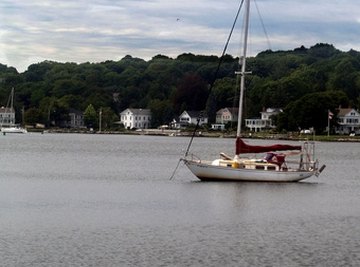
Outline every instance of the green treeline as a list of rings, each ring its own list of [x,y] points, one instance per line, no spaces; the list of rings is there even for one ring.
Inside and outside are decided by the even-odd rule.
[[[235,73],[239,68],[238,63],[239,59],[228,55],[224,57],[216,78],[215,74],[219,61],[218,56],[205,56],[186,53],[174,59],[159,54],[148,61],[127,56],[118,61],[108,61],[100,63],[62,63],[47,61],[31,65],[21,74],[15,68],[0,64],[0,104],[5,107],[11,88],[15,88],[15,106],[17,113],[17,121],[21,121],[21,110],[24,110],[26,124],[42,123],[48,126],[59,126],[61,121],[66,120],[70,109],[82,110],[88,117],[101,109],[105,127],[111,127],[121,111],[129,107],[136,108],[150,108],[153,115],[152,127],[167,124],[185,110],[206,110],[212,123],[215,119],[215,113],[220,108],[237,106],[238,92]],[[353,50],[342,52],[328,44],[318,44],[310,48],[301,47],[290,51],[265,51],[247,60],[247,70],[253,72],[246,79],[245,118],[258,117],[261,110],[266,107],[281,108],[285,111],[275,119],[279,130],[294,130],[313,127],[319,132],[323,131],[327,124],[327,111],[331,110],[334,114],[339,106],[360,108],[360,53]],[[95,123],[95,117],[91,122]]]

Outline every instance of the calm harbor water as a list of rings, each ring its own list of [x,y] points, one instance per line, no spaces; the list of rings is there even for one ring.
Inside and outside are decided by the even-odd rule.
[[[179,137],[128,136],[120,135],[36,134],[0,136],[0,266],[360,266],[360,143],[317,143],[317,155],[327,167],[319,178],[315,177],[301,183],[240,183],[200,182],[181,164],[173,180],[168,180],[190,139]],[[198,155],[208,155],[215,158],[220,151],[232,154],[233,139],[221,139],[197,138],[193,144],[193,152]],[[265,141],[253,140],[258,144]]]

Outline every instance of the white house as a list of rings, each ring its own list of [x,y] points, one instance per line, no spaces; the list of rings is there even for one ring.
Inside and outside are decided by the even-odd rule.
[[[0,110],[0,126],[11,126],[15,124],[15,111],[13,108],[9,108],[1,107]]]
[[[139,129],[146,129],[150,127],[151,123],[151,113],[150,109],[138,109],[128,108],[120,113],[120,120],[124,127],[128,129],[138,128]]]
[[[216,123],[219,124],[225,124],[229,122],[237,122],[238,118],[238,108],[222,108],[216,112]]]
[[[357,110],[350,108],[345,108],[347,109],[340,108],[338,113],[337,116],[337,121],[338,125],[336,129],[336,133],[341,134],[349,134],[351,133],[360,134],[360,114]]]
[[[197,121],[199,117],[200,117],[199,125],[207,124],[208,122],[208,118],[207,116],[199,116],[201,115],[200,111],[184,111],[179,117],[179,125],[177,125],[178,129],[180,127],[187,126],[191,124],[197,124]]]
[[[271,129],[276,127],[273,123],[271,116],[276,115],[282,111],[281,109],[273,108],[267,108],[267,109],[261,112],[260,111],[261,117],[262,118],[246,119],[245,122],[245,126],[251,130],[249,131],[254,131],[256,132],[261,131],[265,129]]]
[[[215,123],[212,124],[211,127],[214,130],[223,130],[225,129],[225,125],[230,122],[237,122],[238,118],[238,108],[230,108],[226,107],[228,108],[223,108],[217,111],[216,114],[216,119]]]

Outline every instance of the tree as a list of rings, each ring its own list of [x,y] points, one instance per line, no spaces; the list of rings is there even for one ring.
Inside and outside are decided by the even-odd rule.
[[[208,86],[206,82],[199,76],[195,74],[186,74],[181,82],[177,88],[176,95],[174,101],[174,106],[175,110],[179,115],[183,111],[184,108],[188,110],[196,110],[200,111],[205,109],[205,105],[207,101],[208,95]]]
[[[70,121],[69,120],[69,109],[65,106],[58,100],[57,99],[54,103],[52,113],[51,111],[50,118],[54,125],[59,127],[63,126],[64,122]]]
[[[102,129],[109,129],[113,127],[115,122],[119,120],[119,118],[115,113],[110,107],[104,107],[106,108],[101,108],[101,113]]]
[[[80,95],[80,94],[83,90],[84,87],[85,89],[85,84],[82,82],[72,79],[67,79],[65,80],[58,80],[54,82],[54,86],[52,92],[52,94],[56,97],[61,97],[69,94]]]
[[[85,125],[89,128],[93,128],[97,127],[98,122],[97,117],[97,111],[96,113],[95,109],[92,104],[89,104],[85,110],[84,113],[84,121]]]
[[[38,108],[32,107],[25,111],[24,115],[24,119],[26,123],[27,124],[31,125],[35,125],[37,123],[41,122],[41,118],[42,118],[40,110]]]
[[[52,117],[51,115],[54,111],[55,113],[54,105],[55,107],[56,98],[54,97],[45,97],[40,101],[39,106],[39,111],[41,115],[41,122],[45,124],[46,126],[50,126],[52,123],[51,119]]]
[[[63,106],[69,109],[72,108],[72,109],[76,109],[83,110],[84,107],[83,106],[84,98],[80,97],[82,96],[69,94],[60,98],[59,101]]]
[[[220,79],[215,82],[208,100],[207,103],[207,113],[209,117],[210,121],[215,121],[216,113],[219,109],[227,107],[233,107],[238,105],[238,99],[239,91],[236,85],[235,79],[226,77],[221,79]]]
[[[0,100],[4,106],[12,86],[16,92],[15,107],[18,112],[23,106],[26,110],[36,107],[40,113],[40,121],[49,125],[65,118],[68,108],[83,110],[91,104],[96,108],[109,107],[115,114],[129,107],[138,108],[151,107],[155,113],[153,125],[165,123],[174,114],[178,115],[184,110],[205,110],[205,104],[209,116],[213,122],[217,110],[224,107],[232,107],[237,104],[238,92],[235,86],[235,72],[238,68],[239,59],[226,55],[223,60],[209,98],[209,84],[213,84],[213,77],[220,59],[216,56],[208,56],[185,53],[173,59],[159,54],[148,61],[127,55],[119,61],[107,61],[100,63],[63,63],[48,61],[33,64],[23,73],[19,73],[13,68],[0,64]],[[279,119],[279,123],[287,126],[283,129],[292,129],[315,123],[316,119],[305,118],[306,112],[302,113],[301,109],[308,109],[314,112],[320,110],[312,109],[314,93],[336,92],[341,91],[346,94],[350,107],[360,108],[360,53],[356,51],[342,52],[327,44],[317,44],[309,49],[302,46],[291,51],[264,51],[253,57],[248,58],[247,70],[253,73],[246,78],[245,104],[244,117],[257,116],[264,107],[287,108],[287,116]],[[311,94],[310,98],[302,98]],[[299,103],[300,99],[306,103]]]
[[[151,123],[152,127],[157,127],[164,124],[169,124],[172,120],[174,117],[174,112],[170,101],[168,100],[163,100],[155,99],[150,102],[149,106],[151,110],[152,115],[152,119]]]
[[[314,128],[317,133],[322,133],[327,126],[327,122],[328,110],[335,110],[339,106],[347,106],[348,102],[348,99],[344,92],[340,91],[334,91],[330,92],[320,92],[306,95],[298,100],[290,103],[285,109],[283,113],[279,115],[278,120],[278,130],[286,129],[293,131],[298,131],[299,129],[303,129]]]

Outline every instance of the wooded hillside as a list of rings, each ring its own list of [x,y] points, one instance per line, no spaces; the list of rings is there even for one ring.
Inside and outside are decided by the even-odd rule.
[[[229,55],[225,56],[209,96],[210,84],[212,84],[219,60],[218,56],[208,56],[188,54],[183,54],[174,59],[159,54],[148,61],[127,56],[119,61],[108,61],[100,63],[62,63],[47,61],[32,65],[23,73],[18,73],[16,69],[0,64],[0,104],[5,106],[12,86],[16,91],[15,107],[17,111],[17,121],[21,120],[20,112],[23,107],[25,111],[25,120],[27,124],[42,123],[48,125],[50,121],[58,122],[66,118],[70,108],[84,111],[91,103],[95,110],[103,109],[104,120],[109,127],[116,118],[116,114],[129,107],[138,108],[151,108],[153,115],[153,127],[164,124],[175,118],[184,110],[207,110],[211,122],[215,117],[215,113],[219,108],[236,106],[238,96],[235,73],[238,68],[238,59]],[[322,131],[326,126],[327,110],[335,112],[338,106],[359,108],[360,98],[360,53],[356,51],[341,52],[329,44],[318,44],[310,48],[301,47],[290,51],[265,51],[254,57],[248,59],[248,70],[253,72],[247,78],[246,87],[246,117],[257,117],[262,109],[266,107],[282,108],[285,112],[277,118],[279,129],[293,130],[312,127]]]

